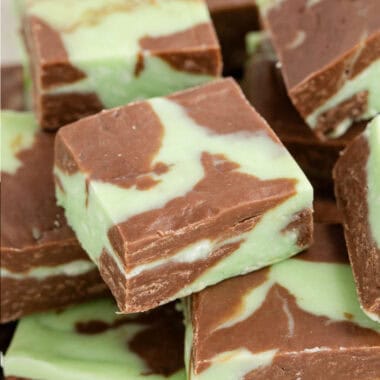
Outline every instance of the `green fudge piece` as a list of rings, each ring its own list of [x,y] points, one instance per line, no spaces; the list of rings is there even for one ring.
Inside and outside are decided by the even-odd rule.
[[[62,128],[57,134],[55,169],[57,198],[84,249],[98,266],[101,274],[113,293],[122,312],[143,311],[200,290],[227,278],[252,271],[300,252],[310,244],[312,232],[312,206],[313,190],[303,173],[266,123],[247,102],[237,84],[231,79],[225,79],[166,97],[153,99],[100,113]]]
[[[335,188],[338,205],[342,212],[347,246],[355,277],[358,292],[362,308],[372,319],[380,322],[380,116],[377,116],[368,126],[365,132],[354,140],[342,155],[334,168]]]
[[[127,316],[116,315],[116,305],[110,299],[102,299],[66,309],[62,311],[45,313],[23,318],[19,323],[10,346],[4,359],[4,370],[6,379],[15,377],[32,380],[135,380],[148,378],[152,380],[168,379],[173,380],[185,380],[185,374],[183,368],[183,326],[181,313],[175,310],[174,305],[169,305],[146,314],[138,314]]]
[[[209,81],[221,73],[221,62],[219,45],[204,0],[68,0],[64,1],[48,0],[23,0],[18,2],[19,13],[23,19],[23,34],[29,55],[34,88],[34,104],[39,123],[43,128],[55,129],[67,123],[103,109],[122,105],[134,100],[163,95]]]
[[[346,253],[341,225],[316,224],[315,229],[315,244],[304,253],[251,274],[225,281],[190,297],[185,302],[186,324],[185,353],[189,380],[215,380],[322,379],[330,380],[354,378],[359,379],[376,379],[380,373],[380,325],[370,320],[361,310],[356,295],[354,281]]]

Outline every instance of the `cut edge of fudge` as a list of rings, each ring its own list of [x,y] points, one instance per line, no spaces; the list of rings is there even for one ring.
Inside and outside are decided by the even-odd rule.
[[[344,2],[338,2],[322,1],[309,2],[305,0],[285,1],[264,1],[260,2],[262,14],[280,58],[288,91],[294,104],[318,138],[322,139],[339,137],[345,133],[355,121],[371,119],[380,109],[376,81],[380,68],[380,24],[377,17],[380,9],[377,1],[344,3],[347,14],[339,14],[339,8]],[[316,29],[324,31],[331,27],[333,20],[340,20],[339,29],[335,24],[334,29],[335,39],[326,34],[315,33]],[[285,13],[290,17],[286,24],[278,18]],[[292,65],[292,61],[297,61],[298,65]],[[346,20],[351,20],[348,28]],[[301,13],[303,18],[308,17],[306,22],[301,17]],[[288,25],[295,25],[289,29]]]
[[[378,230],[379,211],[378,200],[380,189],[379,181],[380,175],[380,116],[377,116],[368,126],[365,132],[356,138],[353,142],[344,152],[334,168],[335,190],[339,208],[343,216],[343,222],[345,229],[345,234],[348,251],[355,278],[358,293],[363,310],[374,320],[380,321],[380,238]]]

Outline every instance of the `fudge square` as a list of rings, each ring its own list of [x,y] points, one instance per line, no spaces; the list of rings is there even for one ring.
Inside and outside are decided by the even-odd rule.
[[[315,1],[305,0],[259,0],[264,19],[280,59],[288,92],[294,104],[314,132],[321,139],[340,136],[349,129],[354,121],[362,119],[369,119],[380,111],[380,2],[376,0],[319,0]]]
[[[377,116],[368,126],[365,132],[357,138],[345,151],[334,168],[335,190],[338,206],[342,213],[347,247],[356,282],[357,290],[363,310],[372,318],[380,323],[380,116]]]
[[[26,317],[20,320],[10,347],[4,358],[5,380],[49,380],[58,379],[63,380],[84,379],[99,380],[141,380],[146,379],[159,380],[185,380],[183,353],[184,349],[184,330],[182,313],[176,310],[173,303],[146,313],[120,316],[116,314],[117,308],[112,299],[99,299],[58,312],[53,311]]]
[[[221,47],[223,59],[223,73],[229,75],[238,74],[242,69],[244,65],[245,56],[245,38],[247,33],[260,29],[259,14],[259,10],[256,4],[255,0],[206,0],[212,21],[214,25]]]
[[[188,380],[221,379],[228,380],[317,379],[331,380],[358,379],[378,379],[380,375],[380,325],[370,320],[361,310],[356,295],[353,277],[347,256],[341,225],[315,224],[315,243],[308,251],[290,259],[247,275],[227,280],[190,297],[186,301],[186,341],[185,346]]]
[[[316,195],[321,194],[333,198],[334,188],[332,173],[335,164],[340,154],[352,141],[358,135],[363,131],[367,123],[363,121],[354,123],[346,134],[337,138],[322,141],[315,136],[297,111],[288,96],[276,55],[266,33],[260,32],[252,32],[247,37],[247,51],[252,54],[246,64],[244,76],[242,83],[242,88],[247,98],[258,112],[263,116],[302,169],[312,184]]]
[[[17,319],[27,314],[59,307],[88,299],[106,292],[107,288],[101,279],[98,270],[80,246],[73,232],[66,222],[63,210],[56,205],[53,176],[54,146],[54,135],[40,132],[32,114],[25,112],[1,111],[1,220],[0,285],[1,296],[0,307],[0,321],[4,322]]]
[[[209,16],[207,7],[203,0],[116,0],[86,1],[68,0],[64,1],[48,0],[22,0],[19,6],[23,21],[23,33],[29,57],[34,88],[34,106],[40,125],[47,129],[54,129],[105,108],[110,108],[128,103],[133,100],[163,95],[209,81],[221,73],[221,62],[219,45]]]
[[[250,106],[236,83],[230,78],[165,97],[153,99],[102,112],[62,128],[57,134],[55,166],[57,200],[65,209],[67,218],[83,247],[99,267],[101,274],[113,293],[122,312],[142,311],[202,289],[224,279],[254,270],[297,253],[310,244],[312,232],[312,188],[302,172],[261,116]]]

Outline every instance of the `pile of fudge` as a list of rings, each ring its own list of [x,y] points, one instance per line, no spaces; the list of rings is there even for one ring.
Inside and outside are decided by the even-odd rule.
[[[55,0],[13,0],[19,21],[22,66],[1,67],[1,315],[0,338],[4,376],[8,380],[273,380],[377,380],[380,373],[380,0]]]

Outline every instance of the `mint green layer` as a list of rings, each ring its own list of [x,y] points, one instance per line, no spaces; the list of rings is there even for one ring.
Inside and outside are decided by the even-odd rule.
[[[367,197],[368,205],[370,226],[373,237],[379,249],[380,249],[380,114],[369,124],[365,133],[369,143],[370,151],[367,167],[367,173],[368,193]]]
[[[205,2],[198,0],[138,0],[67,0],[63,1],[49,0],[24,0],[19,7],[29,14],[41,18],[59,32],[69,57],[70,62],[86,74],[86,78],[70,85],[64,85],[43,91],[43,93],[56,94],[70,92],[88,93],[95,92],[105,107],[110,108],[128,103],[133,100],[163,95],[209,81],[212,76],[177,71],[163,60],[150,55],[149,51],[141,51],[139,40],[145,36],[158,37],[184,31],[199,24],[211,22]],[[135,69],[139,53],[144,56],[144,69],[139,76],[135,76]],[[199,52],[204,51],[205,47],[200,40],[198,48],[192,51]]]
[[[20,152],[29,148],[33,145],[36,134],[38,130],[38,126],[32,113],[26,112],[1,111],[1,171],[10,174],[14,174],[23,165],[16,155]]]
[[[380,325],[369,319],[361,309],[357,298],[356,291],[351,269],[348,264],[336,264],[311,262],[293,258],[272,266],[266,281],[246,294],[243,298],[238,314],[235,314],[214,329],[218,329],[234,325],[248,318],[258,310],[265,300],[269,290],[273,285],[278,284],[287,289],[296,299],[297,305],[306,312],[319,316],[327,317],[332,321],[350,321],[362,327],[371,329],[380,333]],[[186,328],[186,337],[185,348],[187,367],[191,369],[189,380],[239,379],[254,369],[270,365],[278,349],[273,349],[254,354],[243,348],[237,350],[220,353],[213,358],[209,368],[197,375],[192,372],[191,358],[192,342],[193,336],[190,316],[189,302],[185,302]],[[288,332],[290,337],[294,332],[294,320],[284,300],[284,310],[288,317]],[[328,350],[328,347],[304,347],[304,353]]]
[[[56,186],[56,193],[59,204],[65,208],[66,217],[82,245],[94,262],[98,263],[100,255],[104,248],[115,261],[123,274],[124,270],[119,257],[113,250],[108,237],[108,231],[114,225],[124,222],[138,214],[161,208],[169,202],[190,192],[204,176],[204,171],[201,161],[202,152],[206,151],[212,154],[223,154],[232,161],[239,164],[239,171],[266,180],[281,178],[296,179],[296,194],[265,214],[252,231],[233,238],[225,239],[203,239],[195,242],[181,250],[173,256],[137,266],[124,275],[127,279],[140,275],[145,271],[177,262],[193,263],[197,261],[206,259],[217,249],[228,244],[241,241],[240,248],[227,258],[211,268],[196,280],[173,295],[167,301],[185,296],[230,277],[251,271],[284,259],[299,252],[300,248],[297,244],[298,237],[296,233],[283,231],[297,212],[312,208],[313,190],[303,173],[283,146],[273,141],[268,135],[261,133],[210,134],[208,130],[195,122],[180,105],[165,98],[156,98],[148,101],[161,121],[164,130],[161,148],[153,159],[152,167],[159,162],[165,163],[171,169],[166,173],[160,175],[158,184],[151,189],[142,191],[134,187],[127,189],[89,178],[86,173],[78,172],[72,175],[65,174],[55,166],[55,174],[59,179],[65,191]],[[86,203],[86,187],[89,191],[88,198]],[[188,141],[197,141],[197,144],[189,144]]]
[[[185,380],[185,372],[181,370],[169,377],[158,375],[142,375],[150,371],[140,357],[128,349],[128,342],[132,340],[135,335],[150,326],[137,323],[132,323],[108,330],[102,333],[90,335],[75,333],[75,326],[76,322],[95,320],[111,323],[118,318],[116,306],[111,300],[104,299],[91,302],[70,308],[60,313],[50,312],[23,318],[19,323],[10,347],[4,359],[4,370],[6,376],[16,376],[36,380],[136,380],[140,379],[159,380],[163,379],[178,380]]]

